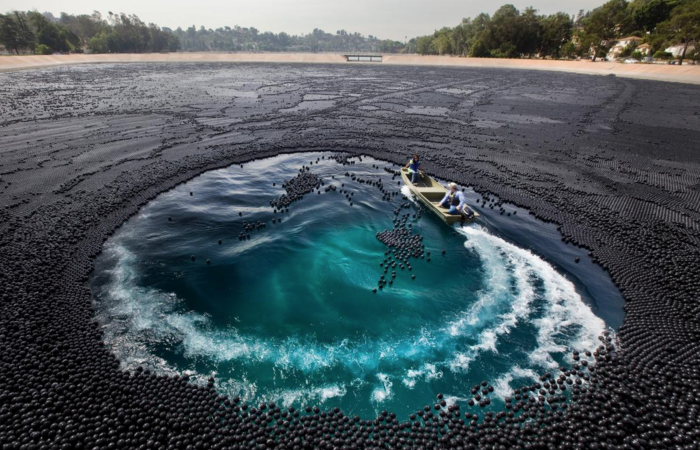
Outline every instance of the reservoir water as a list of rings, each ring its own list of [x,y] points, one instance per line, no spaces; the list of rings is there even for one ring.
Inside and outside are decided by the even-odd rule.
[[[332,159],[332,152],[285,155],[209,172],[157,197],[109,238],[96,262],[90,285],[107,342],[127,370],[141,366],[161,373],[186,374],[203,384],[213,375],[219,391],[250,402],[275,401],[288,406],[338,406],[347,413],[370,417],[380,410],[392,410],[402,417],[431,402],[439,391],[451,402],[468,402],[473,386],[487,380],[495,388],[485,409],[499,408],[511,388],[533,383],[541,374],[571,364],[571,350],[595,351],[601,331],[618,327],[622,318],[622,298],[604,271],[592,263],[583,250],[562,243],[554,226],[539,222],[522,210],[505,204],[506,215],[496,209],[480,208],[481,218],[473,225],[449,227],[418,205],[392,171],[398,167],[368,158]],[[383,272],[391,249],[377,239],[376,233],[394,228],[394,219],[405,215],[408,232],[421,236],[426,254]],[[280,213],[269,204],[285,193],[284,183],[296,176],[304,166],[324,183]],[[393,282],[374,293],[382,274]],[[471,205],[483,197],[466,188]]]

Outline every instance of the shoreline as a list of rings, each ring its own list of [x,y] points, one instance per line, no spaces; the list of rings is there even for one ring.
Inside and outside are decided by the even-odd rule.
[[[621,77],[692,84],[700,84],[700,65],[691,65],[677,66],[654,64],[627,64],[612,62],[566,61],[513,59],[468,58],[445,56],[429,56],[392,54],[384,55],[382,63],[346,62],[342,54],[322,53],[146,53],[142,54],[91,54],[7,56],[0,57],[0,72],[4,72],[79,64],[112,63],[135,63],[174,62],[204,63],[217,62],[240,63],[282,63],[372,65],[394,65],[513,69],[518,70],[532,70],[574,73],[592,75],[613,75]]]

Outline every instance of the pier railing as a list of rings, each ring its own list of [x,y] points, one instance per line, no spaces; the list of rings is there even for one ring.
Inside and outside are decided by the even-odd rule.
[[[382,54],[372,53],[349,53],[343,55],[346,59],[346,61],[351,62],[382,62]]]

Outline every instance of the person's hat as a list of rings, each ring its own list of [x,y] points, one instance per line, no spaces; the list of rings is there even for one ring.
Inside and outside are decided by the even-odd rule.
[[[456,183],[452,182],[451,181],[448,185],[449,188],[457,188],[457,187]]]

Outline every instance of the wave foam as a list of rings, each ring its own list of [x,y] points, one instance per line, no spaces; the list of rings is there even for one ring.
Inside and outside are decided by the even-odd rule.
[[[528,355],[532,364],[547,368],[557,367],[551,354],[566,353],[574,343],[578,348],[595,348],[598,336],[605,330],[604,322],[593,313],[589,306],[585,304],[572,283],[541,258],[529,251],[516,246],[488,232],[477,224],[466,227],[458,228],[459,232],[467,237],[465,247],[474,251],[481,257],[489,280],[487,290],[465,316],[449,325],[450,333],[455,336],[478,328],[482,319],[490,314],[497,314],[497,322],[490,328],[480,332],[477,344],[471,347],[471,352],[458,354],[453,361],[454,367],[467,367],[480,351],[496,352],[498,337],[508,333],[522,320],[527,320],[533,311],[531,306],[536,296],[536,282],[542,282],[545,309],[542,317],[530,320],[537,328],[537,347]],[[496,313],[498,303],[511,300],[511,309],[505,313]],[[506,294],[514,288],[514,298]]]
[[[393,394],[392,388],[393,384],[389,375],[382,373],[378,373],[377,378],[380,382],[382,386],[374,389],[371,395],[371,400],[376,403],[381,403],[392,398]]]
[[[508,353],[510,348],[501,348],[502,340],[523,322],[535,328],[536,347],[527,352],[526,358],[533,367],[524,369],[516,364],[498,379],[494,387],[500,396],[509,391],[511,380],[518,378],[536,378],[535,367],[551,368],[557,366],[554,356],[575,349],[595,349],[604,324],[581,299],[573,284],[537,255],[507,242],[476,225],[457,229],[466,239],[465,248],[479,256],[485,276],[485,287],[474,303],[437,329],[423,329],[416,335],[393,342],[362,339],[344,340],[331,344],[322,344],[309,337],[289,337],[283,340],[265,339],[243,334],[233,327],[218,329],[213,326],[209,317],[187,309],[176,295],[138,285],[137,258],[117,241],[107,245],[105,252],[116,262],[109,273],[110,281],[101,286],[100,319],[103,324],[106,339],[122,362],[128,367],[147,365],[167,373],[177,370],[149,350],[149,343],[170,343],[188,359],[189,370],[198,361],[204,360],[218,364],[233,361],[271,365],[275,371],[301,374],[306,377],[341,368],[354,379],[376,378],[381,384],[371,392],[371,401],[382,404],[393,397],[392,378],[398,379],[410,390],[419,382],[428,383],[443,377],[443,369],[455,373],[467,373],[471,364],[485,353]],[[307,388],[266,392],[242,373],[237,378],[221,381],[220,387],[229,392],[235,391],[244,398],[275,397],[286,404],[341,398],[347,394],[348,387],[341,383],[321,383]]]

